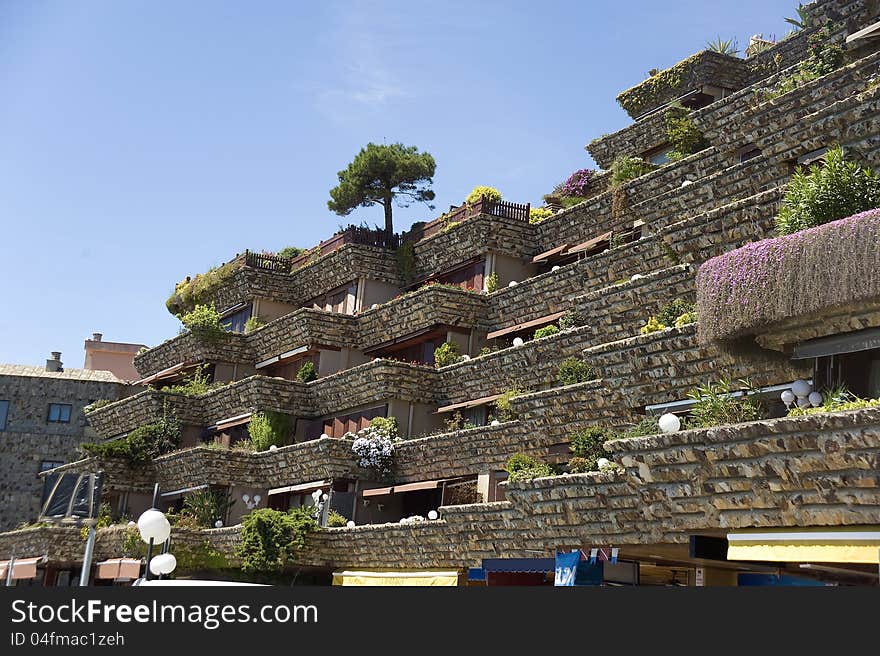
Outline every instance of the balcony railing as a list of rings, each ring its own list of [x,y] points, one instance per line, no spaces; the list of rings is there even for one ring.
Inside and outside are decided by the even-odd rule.
[[[438,233],[448,224],[460,222],[480,214],[484,214],[528,222],[530,213],[530,203],[522,204],[502,200],[494,201],[483,195],[480,200],[472,204],[466,203],[452,209],[440,217],[426,224],[420,230],[411,230],[405,237],[405,241],[418,241]]]
[[[286,273],[291,270],[291,259],[276,255],[264,253],[258,253],[245,250],[245,266],[271,271],[278,271]]]
[[[396,249],[400,244],[400,236],[380,229],[373,229],[355,226],[351,226],[290,261],[290,271],[308,263],[312,258],[316,259],[333,252],[347,244],[354,244],[379,247],[390,249]]]

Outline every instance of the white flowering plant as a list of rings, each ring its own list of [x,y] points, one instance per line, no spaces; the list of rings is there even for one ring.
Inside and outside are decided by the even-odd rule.
[[[379,480],[385,480],[390,478],[392,472],[394,445],[397,434],[396,422],[385,420],[381,422],[376,422],[355,433],[346,433],[344,438],[353,440],[352,450],[358,458],[358,465],[365,469],[371,469]]]

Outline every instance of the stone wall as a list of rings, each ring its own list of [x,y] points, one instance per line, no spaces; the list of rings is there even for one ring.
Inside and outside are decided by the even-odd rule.
[[[254,356],[249,348],[244,335],[228,332],[208,336],[188,331],[157,346],[136,355],[134,359],[134,365],[140,375],[145,378],[180,363],[192,364],[201,363],[240,363],[253,364]]]
[[[340,348],[352,346],[357,340],[357,319],[352,316],[308,308],[302,308],[269,323],[247,336],[247,342],[255,356],[255,364],[301,346],[325,346]]]

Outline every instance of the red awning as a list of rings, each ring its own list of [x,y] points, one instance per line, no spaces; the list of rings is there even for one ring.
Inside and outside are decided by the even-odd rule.
[[[568,252],[570,254],[587,251],[606,241],[610,241],[612,234],[611,230],[605,233],[580,244],[571,248]]]
[[[123,558],[116,558],[103,561],[96,564],[96,568],[95,579],[111,579],[115,580],[122,579],[134,580],[140,576],[141,560],[137,559]]]
[[[468,401],[458,403],[438,408],[435,414],[450,412],[460,409],[474,407],[487,404],[492,402],[499,398],[502,394],[497,394]]]
[[[379,488],[366,489],[362,491],[362,497],[366,498],[367,497],[388,495],[392,493],[393,487],[385,487]]]
[[[252,413],[246,413],[241,415],[236,416],[221,420],[215,423],[212,429],[217,430],[222,430],[245,424],[249,423],[251,421]]]
[[[532,263],[538,263],[546,260],[556,255],[560,255],[565,254],[571,245],[567,243],[549,250],[539,254],[532,258]]]
[[[16,558],[13,565],[12,574],[13,580],[32,579],[36,577],[37,573],[37,565],[46,561],[46,556],[25,558]],[[0,562],[0,584],[6,580],[10,560]]]
[[[182,362],[162,370],[156,373],[132,383],[134,385],[141,385],[150,383],[162,379],[171,377],[182,371],[184,368],[196,366],[194,365],[188,365]]]
[[[429,489],[435,489],[443,483],[443,480],[435,480],[431,481],[426,481],[393,486],[393,494],[422,490]]]
[[[564,310],[534,320],[491,332],[487,334],[487,339],[494,339],[506,335],[523,331],[528,329],[542,326],[550,323],[566,314]]]

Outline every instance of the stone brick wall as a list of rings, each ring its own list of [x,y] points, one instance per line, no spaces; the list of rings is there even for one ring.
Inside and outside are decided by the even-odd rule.
[[[248,346],[244,335],[236,333],[224,333],[207,337],[190,332],[186,332],[159,345],[134,356],[134,366],[143,378],[180,363],[242,363],[253,364],[254,357]]]
[[[339,348],[351,346],[356,342],[358,320],[352,316],[308,308],[302,308],[269,323],[247,336],[247,344],[255,357],[254,364],[304,345],[319,345]]]
[[[64,377],[0,375],[0,399],[9,402],[5,428],[0,433],[0,531],[34,519],[39,511],[42,487],[42,481],[38,475],[43,462],[67,462],[78,457],[80,444],[94,440],[94,435],[87,426],[83,407],[101,398],[116,399],[122,391],[122,384]],[[70,423],[51,423],[47,421],[49,403],[71,404]]]

